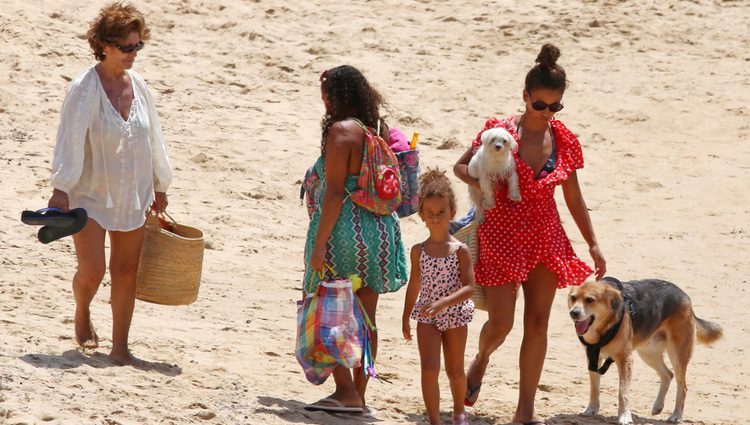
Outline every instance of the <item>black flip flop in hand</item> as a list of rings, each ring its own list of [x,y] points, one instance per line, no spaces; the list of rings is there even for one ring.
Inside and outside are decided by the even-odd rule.
[[[40,242],[46,244],[66,236],[74,234],[82,230],[88,220],[86,210],[82,208],[76,208],[66,212],[63,212],[56,208],[45,208],[35,211],[24,210],[21,215],[21,221],[26,224],[43,226],[39,231],[37,236]]]

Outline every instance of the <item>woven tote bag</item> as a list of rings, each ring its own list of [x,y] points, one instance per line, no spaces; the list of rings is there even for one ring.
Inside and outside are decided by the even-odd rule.
[[[476,220],[472,220],[471,222],[454,233],[454,237],[468,246],[471,253],[472,262],[476,263],[478,256],[478,246],[477,227]],[[487,311],[485,293],[484,287],[476,283],[473,298],[475,308],[482,310]]]
[[[201,277],[204,248],[203,232],[196,228],[177,223],[168,215],[170,222],[150,212],[146,220],[144,240],[141,251],[136,283],[136,299],[148,302],[165,305],[185,305],[193,303],[197,298]]]

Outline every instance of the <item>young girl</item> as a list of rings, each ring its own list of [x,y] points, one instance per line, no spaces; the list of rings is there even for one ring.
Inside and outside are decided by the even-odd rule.
[[[447,374],[454,402],[453,425],[465,425],[469,423],[464,408],[464,399],[467,386],[464,368],[464,355],[467,336],[467,325],[472,319],[474,308],[471,298],[474,290],[474,273],[469,248],[449,234],[450,221],[456,213],[455,196],[445,172],[437,170],[428,170],[420,179],[419,198],[419,214],[430,232],[429,239],[411,248],[411,272],[406,294],[402,323],[404,339],[412,340],[410,318],[417,320],[417,333],[421,367],[421,382],[423,397],[431,425],[440,425],[438,374],[440,370],[440,351],[443,346]]]

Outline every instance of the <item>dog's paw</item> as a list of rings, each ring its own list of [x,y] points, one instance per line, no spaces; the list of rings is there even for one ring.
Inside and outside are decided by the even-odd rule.
[[[618,419],[618,424],[621,425],[632,425],[633,423],[632,416],[630,411],[626,411],[622,413]]]
[[[661,413],[663,411],[664,405],[663,400],[660,404],[657,400],[657,402],[655,402],[652,408],[651,415],[657,415]]]
[[[668,418],[667,421],[667,422],[672,423],[681,423],[682,421],[682,419],[680,415],[673,414],[673,415]]]
[[[516,202],[520,202],[522,199],[520,193],[514,193],[510,192],[508,198],[509,196],[509,199]]]
[[[597,415],[599,410],[599,406],[596,406],[590,405],[580,414],[587,416],[593,416]]]

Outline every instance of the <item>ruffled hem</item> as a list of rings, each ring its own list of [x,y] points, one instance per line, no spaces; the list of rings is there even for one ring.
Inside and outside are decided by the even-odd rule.
[[[519,285],[528,280],[528,275],[537,264],[541,263],[558,277],[557,288],[561,289],[571,286],[579,286],[594,272],[587,264],[577,257],[564,259],[559,258],[542,260],[537,262],[531,267],[509,271],[499,266],[495,267],[487,266],[478,263],[475,269],[476,279],[476,284],[482,286],[501,286],[509,284],[514,284]],[[495,276],[491,281],[486,281],[485,276]]]

